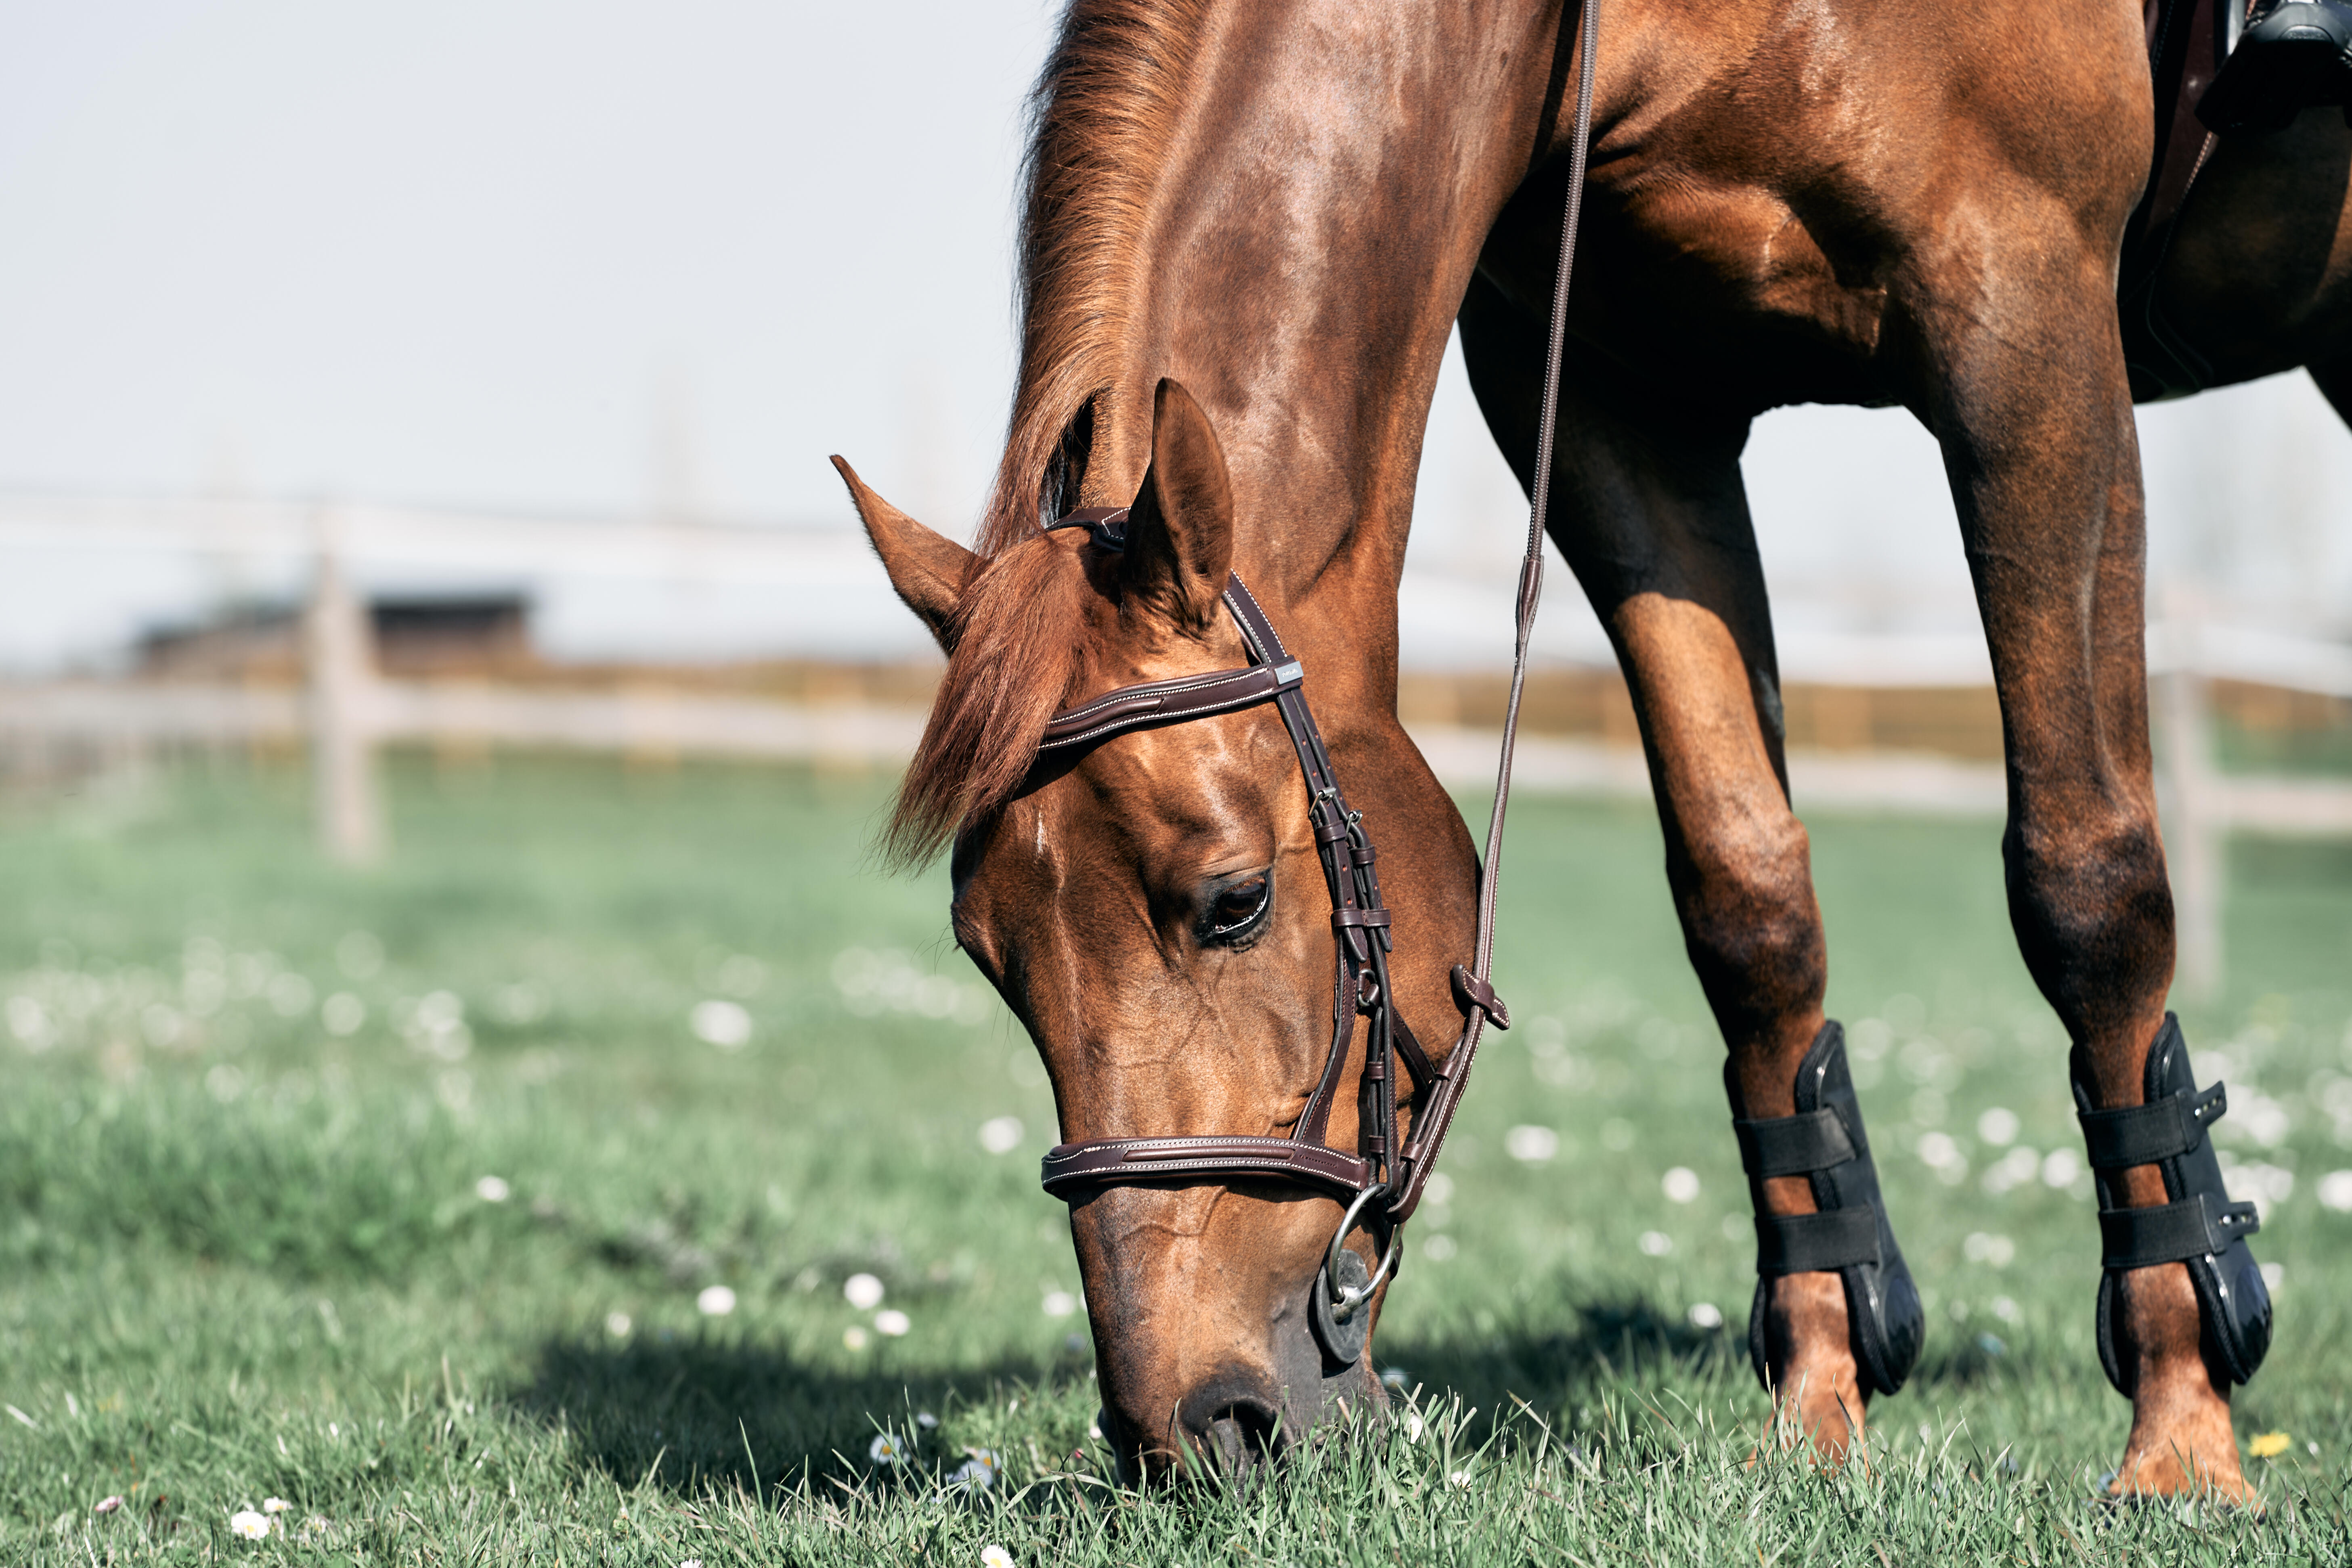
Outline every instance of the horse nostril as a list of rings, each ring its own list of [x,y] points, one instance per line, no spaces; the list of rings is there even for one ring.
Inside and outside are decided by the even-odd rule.
[[[1213,1471],[1231,1479],[1246,1479],[1278,1456],[1283,1446],[1280,1426],[1274,1409],[1255,1401],[1236,1401],[1217,1409],[1201,1435],[1202,1449]]]

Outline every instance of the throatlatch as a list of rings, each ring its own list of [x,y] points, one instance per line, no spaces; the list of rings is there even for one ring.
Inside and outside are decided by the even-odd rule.
[[[2094,1108],[2087,1056],[2078,1045],[2071,1056],[2072,1080],[2100,1204],[2104,1271],[2097,1303],[2097,1343],[2105,1375],[2121,1394],[2133,1396],[2132,1377],[2117,1349],[2113,1323],[2120,1273],[2175,1261],[2187,1264],[2198,1297],[2207,1345],[2233,1384],[2250,1381],[2270,1345],[2273,1309],[2264,1280],[2246,1242],[2261,1225],[2253,1204],[2231,1202],[2208,1131],[2227,1110],[2226,1089],[2221,1082],[2199,1092],[2177,1018],[2168,1013],[2146,1060],[2143,1105],[2102,1110]],[[2130,1207],[2120,1181],[2122,1172],[2144,1164],[2162,1171],[2168,1204]]]
[[[1827,1021],[1800,1064],[1794,1086],[1795,1116],[1734,1121],[1756,1214],[1759,1280],[1749,1320],[1749,1350],[1759,1380],[1770,1387],[1765,1338],[1768,1282],[1771,1278],[1811,1271],[1836,1271],[1842,1278],[1863,1383],[1874,1393],[1898,1392],[1918,1357],[1924,1336],[1924,1310],[1885,1212],[1877,1174],[1847,1064],[1842,1026]],[[1764,1205],[1763,1182],[1769,1177],[1808,1175],[1818,1213],[1775,1216]],[[1739,1093],[1728,1066],[1726,1077],[1736,1105]]]

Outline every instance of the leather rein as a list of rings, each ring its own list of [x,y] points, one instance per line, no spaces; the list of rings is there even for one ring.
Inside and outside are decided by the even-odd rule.
[[[1253,662],[1244,668],[1120,688],[1059,713],[1046,726],[1040,755],[1071,754],[1131,730],[1178,723],[1274,702],[1293,743],[1309,798],[1309,816],[1330,901],[1335,950],[1331,1044],[1319,1078],[1289,1136],[1213,1135],[1093,1139],[1057,1144],[1042,1160],[1045,1191],[1070,1201],[1106,1184],[1253,1177],[1297,1183],[1324,1191],[1347,1205],[1320,1269],[1331,1318],[1347,1324],[1399,1264],[1402,1228],[1420,1202],[1466,1084],[1486,1021],[1507,1029],[1509,1012],[1489,985],[1500,859],[1518,715],[1544,566],[1542,555],[1569,281],[1590,144],[1598,0],[1582,0],[1578,94],[1528,539],[1517,587],[1514,666],[1481,876],[1473,960],[1451,968],[1451,985],[1465,1027],[1441,1066],[1430,1058],[1395,1005],[1388,965],[1393,943],[1370,834],[1346,800],[1304,691],[1305,674],[1237,573],[1230,574],[1223,596]],[[1370,1023],[1355,1153],[1328,1146],[1328,1120],[1360,1016]],[[1129,508],[1086,508],[1048,524],[1048,529],[1085,528],[1099,549],[1124,552]],[[1380,1236],[1382,1257],[1367,1279],[1343,1273],[1344,1240],[1376,1202],[1369,1221]],[[1399,1137],[1399,1068],[1412,1075],[1419,1102],[1407,1136]]]

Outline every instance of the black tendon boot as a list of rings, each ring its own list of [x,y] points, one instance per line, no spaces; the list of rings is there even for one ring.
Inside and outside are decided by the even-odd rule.
[[[2258,134],[2283,130],[2306,107],[2352,105],[2352,6],[2336,0],[2273,0],[2251,21],[2197,105],[2198,117],[2209,129],[2224,135]]]
[[[2146,1060],[2143,1105],[2103,1110],[2094,1109],[2088,1058],[2078,1045],[2071,1055],[2071,1077],[2100,1204],[2104,1271],[2097,1300],[2097,1342],[2105,1372],[2120,1394],[2133,1395],[2131,1369],[2123,1363],[2115,1334],[2117,1287],[2123,1271],[2176,1261],[2187,1264],[2199,1300],[2206,1349],[2233,1384],[2247,1383],[2264,1357],[2272,1333],[2272,1307],[2265,1284],[2245,1240],[2260,1227],[2253,1204],[2230,1202],[2208,1130],[2226,1112],[2226,1091],[2219,1082],[2199,1092],[2176,1017],[2168,1013]],[[2120,1179],[2126,1169],[2154,1164],[2162,1171],[2168,1204],[2128,1207]]]
[[[1749,1348],[1757,1376],[1769,1387],[1764,1326],[1769,1280],[1774,1277],[1820,1270],[1836,1271],[1844,1285],[1852,1339],[1864,1387],[1887,1395],[1898,1391],[1917,1359],[1925,1334],[1923,1308],[1888,1221],[1847,1064],[1842,1027],[1833,1021],[1825,1024],[1801,1062],[1794,1086],[1796,1116],[1734,1121],[1755,1208],[1759,1277],[1749,1321]],[[1766,1212],[1763,1181],[1794,1174],[1809,1177],[1818,1213],[1778,1217]],[[1727,1066],[1726,1074],[1735,1105],[1739,1100],[1736,1082]]]

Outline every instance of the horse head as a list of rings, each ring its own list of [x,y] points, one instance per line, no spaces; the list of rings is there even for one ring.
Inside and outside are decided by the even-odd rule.
[[[895,587],[947,650],[950,663],[892,824],[892,847],[919,859],[952,836],[953,932],[1034,1038],[1051,1077],[1065,1142],[1218,1135],[1287,1138],[1328,1078],[1328,1144],[1355,1150],[1362,1109],[1354,1094],[1370,1034],[1349,1015],[1335,1050],[1333,909],[1292,735],[1271,703],[1118,734],[1065,755],[1038,746],[1053,714],[1120,688],[1234,670],[1251,658],[1241,628],[1221,605],[1236,546],[1234,488],[1210,421],[1180,385],[1162,381],[1155,399],[1150,465],[1117,550],[1081,531],[1041,533],[982,560],[921,526],[842,470]],[[1199,1174],[1089,1186],[1068,1194],[1110,1438],[1127,1477],[1157,1477],[1202,1461],[1227,1471],[1256,1466],[1336,1406],[1384,1404],[1368,1353],[1336,1353],[1310,1322],[1339,1212],[1331,1194],[1290,1182]],[[1442,967],[1394,982],[1423,1016],[1445,992]],[[1468,860],[1466,835],[1437,795],[1453,834],[1421,832]],[[1374,1237],[1358,1228],[1346,1243],[1371,1265]]]

